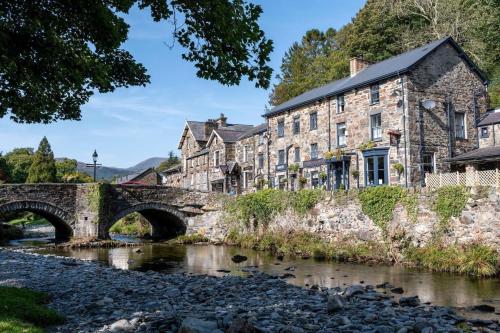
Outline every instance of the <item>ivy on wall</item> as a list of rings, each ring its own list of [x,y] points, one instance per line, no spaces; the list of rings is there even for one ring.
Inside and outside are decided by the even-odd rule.
[[[466,204],[469,197],[469,192],[466,187],[460,186],[446,186],[440,188],[436,190],[432,208],[437,214],[439,218],[439,222],[442,229],[445,230],[448,226],[451,217],[459,217]]]
[[[382,186],[370,187],[360,192],[359,197],[361,204],[363,213],[370,217],[375,224],[381,228],[384,232],[386,231],[387,223],[392,220],[394,209],[396,205],[406,193],[405,190],[400,187]]]
[[[107,190],[110,184],[102,183],[94,183],[88,185],[88,195],[87,193],[89,205],[92,210],[98,214],[98,219],[93,222],[98,223],[108,214],[105,210],[105,203]]]

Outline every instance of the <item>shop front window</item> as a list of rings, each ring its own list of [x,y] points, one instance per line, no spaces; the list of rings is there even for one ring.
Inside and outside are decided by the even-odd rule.
[[[384,185],[388,184],[387,156],[387,149],[381,150],[374,150],[368,151],[364,153],[365,163],[365,182],[366,186],[377,186]]]

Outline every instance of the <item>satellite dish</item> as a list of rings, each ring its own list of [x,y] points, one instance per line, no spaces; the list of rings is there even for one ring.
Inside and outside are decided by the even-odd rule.
[[[436,103],[432,100],[424,100],[422,101],[422,105],[426,110],[430,110],[433,109],[436,105]]]

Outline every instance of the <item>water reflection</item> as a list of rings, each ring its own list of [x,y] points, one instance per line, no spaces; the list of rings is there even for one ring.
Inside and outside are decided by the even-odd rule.
[[[483,303],[500,307],[500,279],[477,280],[462,276],[418,271],[401,267],[374,266],[288,258],[283,261],[278,261],[268,253],[225,246],[199,245],[190,245],[186,246],[158,244],[147,244],[134,247],[107,249],[100,248],[96,249],[63,250],[45,249],[37,252],[49,253],[82,259],[98,261],[124,270],[153,270],[168,273],[184,272],[188,273],[221,276],[226,273],[217,270],[226,270],[235,275],[246,275],[241,269],[248,266],[257,266],[259,270],[274,275],[292,274],[296,277],[287,279],[290,283],[301,286],[316,285],[332,288],[361,283],[374,285],[386,282],[404,289],[406,295],[419,295],[422,301],[440,305],[446,305],[463,307]],[[239,264],[232,263],[231,258],[238,253],[247,256],[248,260]]]

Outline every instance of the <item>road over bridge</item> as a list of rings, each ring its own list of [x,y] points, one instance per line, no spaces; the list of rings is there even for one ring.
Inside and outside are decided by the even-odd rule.
[[[105,239],[109,238],[109,229],[120,219],[134,212],[139,212],[149,221],[152,227],[152,238],[157,239],[170,239],[185,233],[188,223],[188,219],[214,209],[219,195],[212,193],[193,191],[170,187],[159,186],[121,185],[94,183],[88,184],[14,184],[0,185],[0,213],[23,211],[33,212],[47,219],[56,228],[56,241],[66,241],[73,238],[92,238]]]

